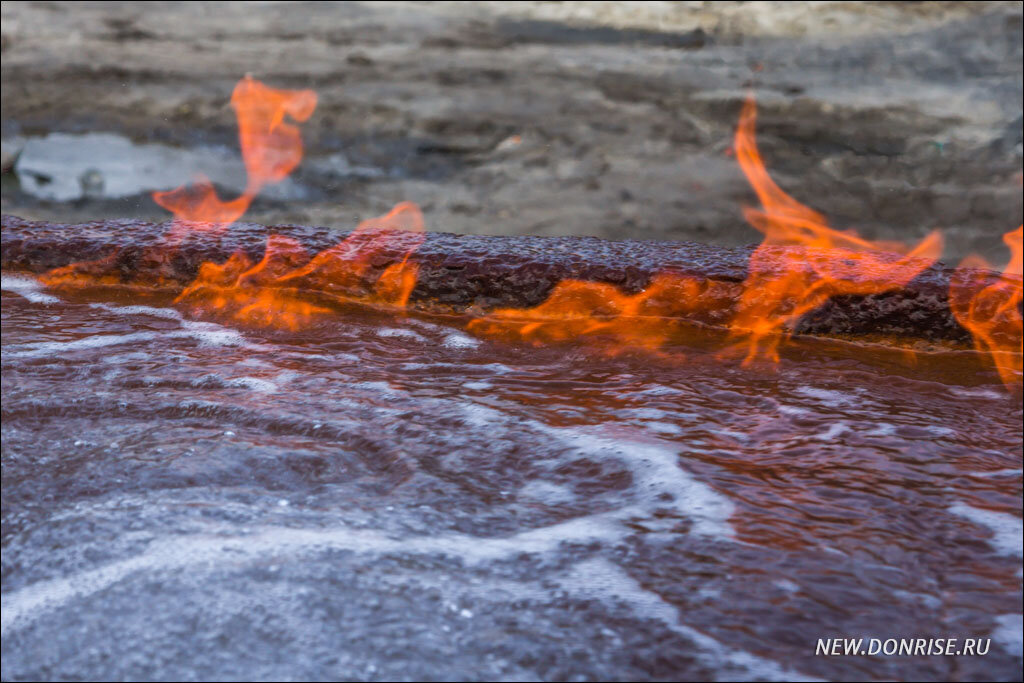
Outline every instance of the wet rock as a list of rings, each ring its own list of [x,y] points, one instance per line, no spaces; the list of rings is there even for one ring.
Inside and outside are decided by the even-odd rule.
[[[429,233],[410,259],[419,266],[417,283],[409,303],[424,310],[468,311],[533,307],[542,303],[561,280],[572,279],[612,283],[629,295],[645,289],[655,275],[666,272],[720,283],[707,306],[685,314],[698,322],[720,325],[738,298],[753,247],[727,248],[689,242],[610,241],[587,237],[506,237]],[[168,282],[181,289],[194,279],[202,262],[222,262],[239,250],[256,263],[262,258],[268,235],[279,234],[298,240],[312,254],[337,245],[347,235],[322,228],[236,224],[221,238],[200,230],[171,250],[161,242],[171,225],[122,220],[73,225],[39,223],[5,215],[2,220],[2,268],[40,273],[73,263],[85,262],[94,276],[114,274],[125,283]],[[889,336],[967,344],[971,338],[949,311],[950,270],[938,265],[927,268],[908,285],[878,295],[837,297],[807,316],[796,326],[801,333],[825,336]],[[406,251],[397,245],[376,252],[368,278],[405,258]],[[781,252],[775,262],[784,263]]]

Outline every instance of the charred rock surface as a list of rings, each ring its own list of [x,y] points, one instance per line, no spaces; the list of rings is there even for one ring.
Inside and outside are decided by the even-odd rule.
[[[627,293],[639,292],[660,272],[669,272],[735,286],[738,297],[752,247],[729,248],[686,242],[610,241],[587,237],[484,236],[430,233],[411,259],[419,264],[419,276],[410,301],[424,310],[438,305],[459,311],[533,307],[543,302],[560,280],[573,279],[612,283]],[[5,215],[2,220],[2,268],[39,273],[74,263],[92,262],[107,275],[114,275],[127,284],[157,281],[184,286],[194,279],[202,262],[220,262],[239,250],[256,262],[262,257],[268,235],[279,234],[299,240],[312,254],[333,246],[347,235],[325,228],[236,224],[224,237],[197,231],[172,248],[163,243],[171,225],[124,220],[104,221],[75,225],[41,223]],[[971,338],[950,313],[948,304],[949,270],[938,266],[927,269],[907,286],[876,295],[837,297],[801,320],[798,332],[822,336],[888,335],[946,342],[968,342]],[[376,252],[372,265],[377,273],[405,256],[398,250]],[[721,323],[730,312],[717,307],[697,315],[698,322]]]

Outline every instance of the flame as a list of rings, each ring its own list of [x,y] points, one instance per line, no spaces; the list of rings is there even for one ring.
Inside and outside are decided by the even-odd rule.
[[[308,264],[283,278],[281,282],[347,298],[351,297],[353,292],[359,292],[358,296],[401,308],[406,306],[418,274],[418,265],[409,262],[409,258],[425,239],[423,216],[417,205],[411,202],[401,202],[386,215],[364,221],[341,243],[316,255]],[[365,279],[377,262],[382,262],[396,252],[401,254],[399,261],[386,267],[376,280],[372,292],[365,289]]]
[[[751,97],[744,104],[733,145],[736,157],[762,206],[743,209],[745,218],[766,237],[750,258],[747,278],[742,285],[667,272],[656,275],[642,292],[629,294],[608,283],[564,279],[541,305],[529,309],[498,309],[469,323],[470,331],[536,344],[581,339],[605,343],[610,355],[634,347],[658,353],[686,320],[727,326],[735,347],[746,351],[744,365],[760,358],[777,361],[779,345],[792,334],[801,317],[838,295],[868,296],[905,285],[937,259],[943,241],[936,231],[911,248],[901,243],[864,240],[854,232],[829,229],[825,217],[786,194],[768,175],[755,143],[756,106]],[[365,221],[336,245],[312,256],[299,241],[283,235],[269,235],[263,256],[257,263],[240,251],[221,263],[203,263],[194,280],[174,301],[198,314],[217,313],[248,324],[297,330],[351,302],[405,310],[417,281],[418,265],[410,258],[425,239],[422,213],[414,203],[402,202],[386,215]],[[230,202],[221,201],[209,180],[152,195],[180,220],[200,223],[181,227],[181,231],[219,229],[238,219],[264,185],[284,179],[302,160],[302,142],[298,127],[285,122],[285,116],[301,122],[311,117],[317,101],[313,91],[274,90],[246,76],[236,87],[231,100],[238,116],[240,143],[249,181],[244,193]],[[973,334],[977,348],[991,356],[1006,384],[1021,376],[1021,227],[1003,237],[1013,255],[1001,279],[983,270],[989,265],[975,256],[964,261],[951,283],[950,305],[959,322]],[[120,258],[116,252],[104,258],[56,269],[40,277],[48,286],[123,285]],[[169,263],[166,249],[152,248],[142,254],[157,265]],[[176,279],[155,275],[154,287],[174,288]]]
[[[48,287],[52,288],[79,289],[94,286],[117,286],[122,282],[117,266],[117,260],[118,254],[115,252],[105,257],[92,261],[78,262],[52,269],[40,275],[38,280]]]
[[[627,296],[608,284],[570,280],[558,284],[545,302],[532,309],[500,309],[469,323],[470,331],[536,343],[582,337],[602,336],[613,340],[612,351],[627,347],[657,350],[669,338],[674,317],[702,318],[713,323],[720,311],[735,310],[728,325],[735,347],[745,351],[744,365],[760,357],[778,362],[778,348],[800,319],[836,295],[874,295],[906,284],[938,258],[943,240],[935,231],[910,250],[900,243],[870,242],[852,233],[830,229],[824,216],[794,200],[770,179],[756,147],[754,133],[756,110],[752,97],[745,102],[735,137],[734,149],[741,167],[761,201],[761,209],[745,209],[744,215],[766,238],[750,257],[748,275],[738,295],[728,283],[660,274],[643,293]]]
[[[1023,225],[1003,236],[1003,240],[1012,253],[1002,278],[996,279],[987,274],[993,268],[986,260],[978,256],[970,256],[961,263],[953,277],[950,290],[950,308],[961,325],[971,332],[976,349],[990,355],[1003,382],[1008,386],[1021,380],[1024,349],[1022,345],[1022,271],[1024,267],[1024,250],[1022,246]]]
[[[218,229],[239,219],[265,185],[283,180],[297,167],[304,154],[299,128],[285,121],[286,115],[299,122],[308,121],[316,106],[317,94],[310,90],[283,90],[271,88],[246,75],[235,87],[231,100],[238,121],[240,146],[247,175],[247,186],[242,195],[231,201],[220,200],[210,180],[200,175],[191,187],[183,186],[166,192],[155,192],[151,195],[156,203],[173,213],[178,221],[209,224],[194,229]]]
[[[246,75],[235,87],[231,101],[238,119],[240,144],[247,175],[247,186],[242,195],[230,201],[221,201],[209,179],[199,173],[194,183],[164,192],[154,192],[152,196],[157,203],[175,214],[174,222],[159,244],[143,250],[142,258],[150,262],[168,263],[174,252],[192,232],[210,232],[217,234],[244,214],[253,199],[266,184],[280,181],[290,174],[301,161],[303,150],[299,128],[284,121],[286,115],[300,122],[308,120],[316,107],[317,95],[311,90],[291,91],[270,88]],[[54,270],[40,277],[49,287],[74,288],[93,286],[117,286],[123,284],[117,253],[98,260],[75,263]],[[156,288],[173,286],[173,282],[160,280],[149,284]],[[213,277],[208,267],[204,274]]]
[[[778,361],[778,346],[787,338],[801,317],[838,295],[868,295],[880,293],[906,284],[938,258],[942,247],[941,235],[935,230],[912,248],[893,242],[873,242],[861,238],[853,231],[837,231],[829,228],[823,215],[798,202],[776,185],[768,175],[755,143],[756,106],[752,96],[744,104],[734,140],[734,149],[738,162],[761,202],[761,209],[744,208],[744,217],[766,237],[752,255],[737,312],[730,325],[732,336],[739,339],[738,347],[746,350],[745,365],[759,358]]]
[[[418,278],[418,266],[409,259],[425,238],[422,213],[414,203],[400,203],[387,215],[362,222],[348,237],[335,246],[312,256],[299,241],[283,235],[269,235],[263,257],[257,262],[239,251],[222,263],[202,263],[195,278],[174,301],[197,315],[218,314],[249,325],[296,330],[350,302],[405,309]],[[316,108],[316,94],[308,90],[297,91],[272,89],[246,75],[237,85],[231,99],[238,121],[240,145],[248,179],[244,194],[230,201],[221,201],[209,180],[200,175],[194,184],[152,194],[155,201],[175,214],[175,223],[160,245],[145,250],[142,258],[161,263],[193,231],[219,232],[242,215],[263,186],[284,179],[301,162],[303,151],[299,128],[285,121],[286,116],[300,122],[307,120]],[[53,287],[78,287],[123,284],[117,253],[101,260],[73,264],[44,274],[43,281]],[[157,278],[156,286],[174,287],[174,283]]]
[[[205,228],[199,225],[193,227],[200,229],[219,228],[234,222],[243,215],[251,203],[253,196],[245,194],[227,203],[218,197],[215,189],[207,177],[200,173],[196,177],[192,184],[181,186],[172,190],[152,193],[152,197],[157,204],[173,213],[177,221],[199,224],[208,224],[210,228]]]
[[[659,350],[679,328],[679,321],[704,308],[715,298],[720,305],[728,295],[719,284],[702,279],[671,273],[663,273],[656,275],[644,290],[636,294],[625,294],[612,284],[577,280],[565,280],[558,283],[544,302],[532,309],[499,309],[469,322],[468,330],[481,335],[538,344],[588,338],[609,355],[616,355],[627,349],[640,349],[660,354]]]
[[[425,238],[422,213],[414,203],[402,202],[386,215],[365,221],[337,245],[312,256],[297,240],[281,235],[269,236],[263,258],[255,264],[244,253],[238,252],[221,264],[209,262],[202,265],[196,278],[178,297],[174,303],[190,309],[193,314],[219,314],[249,325],[297,330],[309,325],[317,318],[347,303],[361,303],[405,309],[418,275],[418,266],[408,260]]]

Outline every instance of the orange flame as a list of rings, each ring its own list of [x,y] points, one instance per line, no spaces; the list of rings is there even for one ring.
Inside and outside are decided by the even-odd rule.
[[[1002,380],[1007,386],[1021,381],[1024,331],[1022,321],[1022,271],[1024,267],[1024,249],[1021,244],[1024,225],[1002,236],[1011,253],[1011,258],[1003,273],[1003,277],[995,281],[986,273],[993,268],[986,260],[978,256],[970,256],[963,261],[955,273],[950,290],[950,307],[960,324],[972,333],[976,349],[990,355]]]
[[[566,280],[558,283],[543,303],[531,309],[499,309],[469,322],[468,331],[483,335],[536,344],[565,341],[587,337],[610,355],[616,355],[627,349],[640,349],[656,353],[678,329],[680,319],[689,317],[700,309],[727,305],[728,285],[672,273],[656,275],[643,291],[633,295],[625,294],[611,284],[590,281]]]
[[[861,238],[853,231],[840,232],[829,228],[824,216],[796,201],[775,184],[766,171],[755,142],[756,105],[752,97],[744,103],[734,142],[734,149],[741,168],[761,201],[761,209],[744,208],[744,216],[753,226],[765,234],[765,240],[751,256],[748,273],[736,315],[730,324],[732,335],[741,338],[740,347],[746,347],[745,365],[760,357],[777,362],[779,344],[790,335],[798,320],[836,295],[871,295],[905,285],[938,258],[942,247],[941,235],[935,230],[910,250],[901,243],[873,242]]]
[[[297,167],[304,155],[299,127],[284,121],[286,115],[299,122],[307,121],[316,107],[317,95],[311,90],[281,90],[268,87],[247,75],[236,85],[231,100],[238,121],[240,145],[248,179],[245,191],[236,199],[227,202],[220,199],[209,180],[200,175],[192,187],[184,186],[165,192],[155,192],[151,195],[156,203],[173,213],[178,221],[208,223],[215,229],[234,222],[243,215],[255,197],[265,185],[283,180]]]
[[[720,311],[736,310],[728,324],[731,336],[746,350],[745,365],[760,357],[778,361],[778,347],[801,317],[837,295],[872,295],[906,284],[938,258],[942,244],[939,232],[934,232],[911,250],[898,243],[870,242],[851,232],[840,232],[829,228],[824,217],[786,194],[770,179],[756,147],[754,133],[756,110],[753,98],[745,102],[735,138],[735,151],[741,167],[761,201],[762,209],[746,209],[744,214],[751,223],[765,234],[765,240],[751,256],[748,276],[734,302],[735,290],[727,283],[660,274],[643,293],[627,296],[608,284],[570,280],[559,283],[545,302],[532,309],[500,309],[469,323],[470,331],[532,342],[559,341],[583,336],[612,338],[614,351],[627,347],[656,350],[669,338],[675,317],[697,318],[714,323]]]
[[[401,202],[386,215],[364,221],[341,243],[316,255],[308,264],[281,279],[281,283],[313,289],[346,298],[363,288],[367,275],[377,261],[381,261],[397,251],[401,256],[399,261],[388,266],[377,278],[372,295],[364,291],[360,296],[371,298],[383,303],[404,308],[415,284],[419,267],[408,259],[425,240],[423,216],[417,205],[411,202]]]
[[[425,239],[422,214],[415,204],[405,202],[398,205],[387,215],[365,221],[342,242],[311,257],[298,241],[282,235],[270,235],[262,260],[255,264],[243,253],[236,253],[222,264],[204,263],[196,278],[175,301],[200,314],[221,314],[249,325],[297,330],[310,324],[316,317],[332,312],[332,307],[355,302],[405,309],[416,281],[419,267],[408,259]]]

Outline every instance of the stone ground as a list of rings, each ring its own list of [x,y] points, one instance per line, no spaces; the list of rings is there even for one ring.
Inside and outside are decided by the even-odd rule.
[[[740,101],[752,86],[760,103],[760,143],[771,171],[788,191],[830,216],[834,224],[875,237],[917,239],[936,226],[947,231],[947,261],[976,249],[999,263],[1007,258],[998,236],[1022,222],[1022,3],[408,3],[366,4],[261,3],[258,7],[224,4],[3,3],[2,66],[4,162],[9,172],[26,140],[53,132],[110,132],[135,140],[190,147],[237,144],[229,95],[236,80],[247,72],[277,87],[315,88],[321,98],[315,116],[303,127],[308,153],[289,198],[259,200],[247,217],[258,222],[290,221],[343,227],[407,199],[422,204],[432,230],[489,234],[596,235],[612,238],[688,239],[725,244],[756,243],[760,236],[741,219],[740,205],[754,199],[729,152]],[[19,186],[16,172],[4,173],[2,210],[27,217],[76,221],[97,217],[164,214],[143,192],[121,200],[42,201]]]

